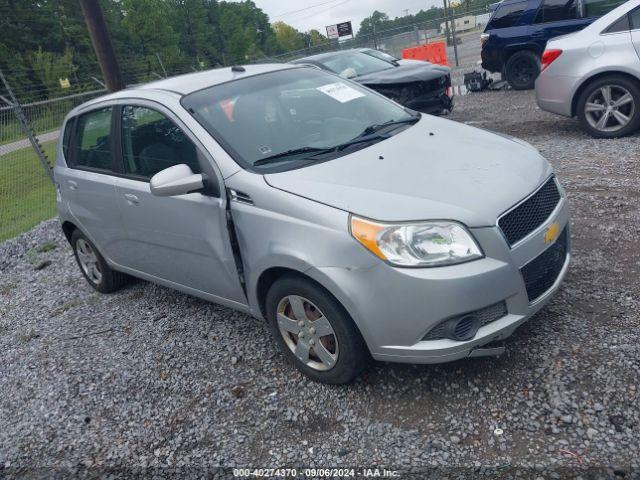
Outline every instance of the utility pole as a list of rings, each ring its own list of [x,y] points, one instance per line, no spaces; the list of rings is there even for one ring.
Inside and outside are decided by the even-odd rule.
[[[454,52],[455,62],[457,68],[459,64],[459,63],[457,47],[456,28],[455,23],[455,12],[453,12],[452,15],[451,28],[452,26],[452,36]],[[449,5],[450,9],[449,8],[450,13],[452,11],[451,6],[450,0],[449,1]]]
[[[96,0],[79,0],[92,43],[106,84],[109,91],[114,92],[126,88],[117,60],[114,53],[110,37],[99,2]]]
[[[370,18],[373,34],[374,47],[377,51],[378,46],[377,45],[376,33],[374,20],[372,15]]]
[[[449,17],[447,4],[447,0],[443,0],[443,6],[445,23],[446,41],[447,45],[451,44],[449,25]]]

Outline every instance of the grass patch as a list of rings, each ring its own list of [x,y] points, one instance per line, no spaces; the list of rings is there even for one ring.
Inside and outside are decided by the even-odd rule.
[[[12,282],[8,282],[0,287],[0,294],[3,295],[7,295],[16,287],[16,283]]]
[[[29,147],[12,152],[0,157],[0,241],[13,237],[30,229],[42,221],[52,218],[56,213],[55,190],[33,149]],[[51,160],[55,157],[56,141],[43,144],[44,151]]]
[[[36,251],[40,253],[44,253],[56,249],[56,243],[50,240],[41,244],[36,247]]]

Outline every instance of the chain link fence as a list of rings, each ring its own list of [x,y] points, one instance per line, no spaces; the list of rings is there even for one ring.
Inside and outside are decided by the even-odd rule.
[[[4,105],[0,109],[0,241],[10,238],[30,229],[38,223],[55,216],[56,209],[54,188],[47,171],[43,166],[37,150],[32,144],[19,119],[18,108],[22,109],[23,114],[29,125],[39,135],[35,140],[39,142],[49,164],[53,165],[57,140],[61,123],[70,109],[94,97],[104,94],[106,90],[96,90],[44,101],[29,103],[19,106],[15,105],[7,88],[0,85],[0,103]]]

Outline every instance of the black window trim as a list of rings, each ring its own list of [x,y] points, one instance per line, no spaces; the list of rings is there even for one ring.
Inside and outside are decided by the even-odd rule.
[[[73,117],[73,130],[70,138],[70,142],[73,147],[68,157],[65,156],[65,160],[67,167],[72,169],[106,175],[112,175],[116,172],[114,170],[115,164],[113,151],[116,146],[114,136],[114,112],[116,105],[110,104],[97,104],[91,108],[90,108],[79,113]],[[76,164],[77,150],[78,128],[79,118],[86,115],[105,109],[111,109],[110,135],[111,151],[111,170],[85,166]],[[71,119],[66,123],[68,124]]]

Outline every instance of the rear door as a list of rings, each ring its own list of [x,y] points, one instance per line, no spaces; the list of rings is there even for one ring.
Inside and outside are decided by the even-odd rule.
[[[217,178],[214,168],[203,150],[179,123],[178,119],[162,106],[151,103],[121,105],[119,109],[118,134],[121,139],[120,165],[121,175],[117,180],[117,195],[126,235],[126,247],[123,254],[125,265],[137,271],[175,284],[246,305],[238,274],[227,228],[226,203],[220,195],[197,193],[171,197],[159,197],[151,194],[148,181],[156,173],[175,164],[188,164],[195,173],[203,173],[213,180]]]
[[[93,110],[77,117],[65,147],[65,156],[67,168],[57,170],[56,175],[63,200],[81,230],[91,238],[102,254],[117,263],[121,259],[118,254],[118,246],[122,238],[122,225],[118,210],[115,186],[114,167],[114,150],[115,140],[112,134],[114,122],[113,107],[109,106]]]

